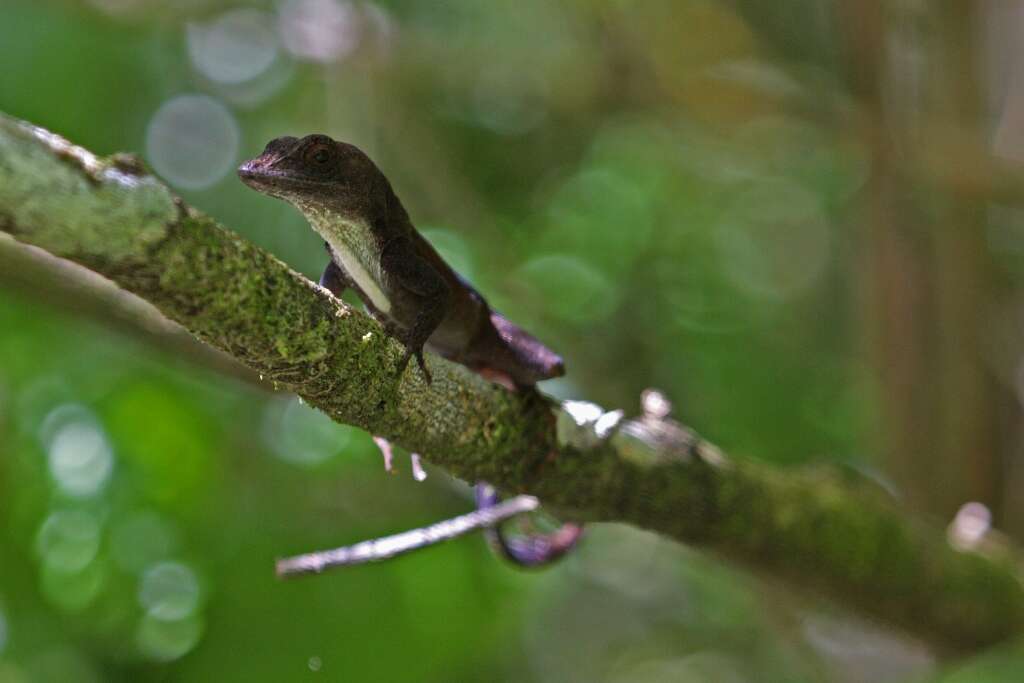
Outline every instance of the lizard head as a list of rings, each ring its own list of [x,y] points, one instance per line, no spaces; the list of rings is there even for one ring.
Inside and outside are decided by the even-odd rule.
[[[305,213],[311,207],[328,207],[347,214],[371,211],[386,182],[382,173],[366,154],[353,145],[337,141],[325,135],[313,134],[300,139],[288,136],[277,138],[269,142],[261,155],[242,164],[237,171],[242,181],[259,192],[290,202]]]

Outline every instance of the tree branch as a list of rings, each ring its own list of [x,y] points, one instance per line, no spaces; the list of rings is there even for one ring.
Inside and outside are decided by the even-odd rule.
[[[11,290],[46,305],[82,318],[94,320],[171,354],[186,358],[192,362],[253,385],[269,389],[268,385],[259,382],[257,374],[220,350],[200,342],[186,329],[165,317],[148,302],[120,288],[95,272],[73,262],[58,258],[39,248],[16,241],[6,234],[0,232],[0,287]]]
[[[384,436],[468,481],[488,480],[506,492],[528,493],[579,521],[623,521],[705,548],[752,568],[818,590],[846,604],[955,650],[985,646],[1020,632],[1024,622],[1024,590],[1016,554],[1001,546],[953,548],[943,532],[907,518],[893,503],[863,483],[813,471],[782,470],[751,461],[729,458],[656,412],[627,422],[590,404],[556,404],[538,394],[513,394],[435,356],[427,358],[435,380],[429,387],[415,369],[396,377],[395,368],[403,350],[372,319],[350,308],[264,252],[184,204],[133,160],[123,157],[100,159],[48,132],[0,115],[0,230],[96,271],[147,301],[205,341],[294,392],[336,420]]]

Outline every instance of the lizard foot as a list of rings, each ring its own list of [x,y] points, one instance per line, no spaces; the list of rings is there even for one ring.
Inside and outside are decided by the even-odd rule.
[[[423,353],[425,339],[416,337],[412,330],[403,329],[391,321],[384,321],[382,325],[386,334],[400,342],[405,347],[405,353],[399,361],[396,370],[396,376],[401,377],[411,360],[414,356],[428,386],[432,383],[432,376],[426,365]]]
[[[422,346],[415,348],[407,346],[406,351],[402,358],[398,363],[397,376],[401,376],[405,371],[412,357],[416,358],[418,366],[424,377],[425,382],[430,386],[432,383],[432,376],[425,363]]]

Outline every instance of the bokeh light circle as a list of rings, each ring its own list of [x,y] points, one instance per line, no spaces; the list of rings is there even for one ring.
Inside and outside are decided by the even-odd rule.
[[[602,272],[580,259],[565,254],[552,254],[535,258],[521,266],[516,275],[519,281],[536,290],[537,300],[544,302],[550,313],[564,320],[575,323],[594,322],[605,318],[613,312],[618,305],[622,290],[613,286],[609,279]]]
[[[279,45],[272,15],[260,10],[250,8],[229,11],[210,22],[189,24],[186,31],[188,53],[195,69],[211,80],[219,83],[236,84],[256,78],[268,70],[278,56]]]
[[[76,497],[87,497],[97,494],[105,485],[113,472],[114,460],[112,450],[105,435],[96,424],[90,421],[75,421],[64,425],[55,432],[49,446],[48,462],[51,475],[61,490],[69,495]]]
[[[296,57],[312,61],[327,62],[337,61],[345,58],[356,49],[361,41],[364,23],[357,8],[350,2],[339,0],[287,0],[280,5],[279,25],[283,42],[287,50]]]
[[[166,561],[158,563],[149,568],[142,577],[139,593],[139,602],[147,610],[147,614],[157,619],[168,621],[184,619],[195,612],[199,604],[200,589],[198,580],[192,569],[182,563]]]
[[[282,460],[296,465],[315,466],[327,461],[344,450],[348,444],[351,436],[350,429],[334,422],[324,414],[306,405],[299,398],[289,397],[268,402],[264,423],[264,436],[273,452]]]
[[[69,612],[80,611],[91,605],[100,593],[107,578],[107,566],[97,558],[80,569],[73,569],[53,563],[44,563],[41,574],[41,593],[52,605]]]
[[[833,229],[826,216],[819,197],[799,184],[783,178],[760,180],[734,196],[731,209],[714,229],[713,237],[723,273],[739,291],[752,297],[780,301],[787,300],[811,288],[822,276],[832,261]]]
[[[146,145],[148,160],[157,172],[172,184],[185,189],[202,189],[213,185],[233,169],[237,158],[240,135],[238,125],[234,117],[223,104],[213,98],[202,95],[181,95],[166,102],[155,113],[147,128]]]
[[[203,624],[198,616],[174,620],[163,620],[147,614],[141,621],[136,632],[136,643],[143,654],[158,661],[171,661],[182,657],[194,648],[202,636]]]
[[[84,569],[98,554],[101,538],[101,527],[94,515],[82,510],[58,510],[49,515],[41,526],[36,537],[36,550],[44,564],[54,566],[66,571],[78,571]]]

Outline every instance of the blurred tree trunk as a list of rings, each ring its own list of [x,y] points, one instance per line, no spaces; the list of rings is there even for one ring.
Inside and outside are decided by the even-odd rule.
[[[863,109],[862,127],[872,157],[871,178],[863,193],[862,266],[867,343],[882,386],[882,432],[879,445],[888,470],[911,505],[947,519],[967,500],[982,501],[999,517],[1000,502],[999,403],[1004,400],[983,362],[982,345],[986,314],[991,308],[993,284],[985,246],[986,202],[955,184],[943,170],[984,156],[985,129],[982,96],[978,85],[977,6],[972,3],[869,2],[846,0],[841,5],[841,22],[855,89]]]

